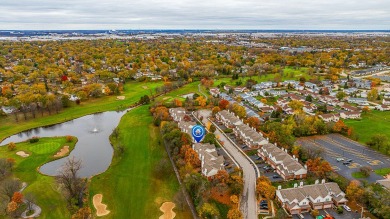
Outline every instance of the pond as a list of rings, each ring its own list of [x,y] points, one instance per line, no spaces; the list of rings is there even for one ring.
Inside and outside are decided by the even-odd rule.
[[[1,147],[11,142],[19,142],[27,140],[34,136],[43,137],[48,137],[72,135],[77,137],[78,141],[74,149],[69,156],[82,160],[82,168],[80,171],[80,177],[89,177],[104,172],[109,166],[111,162],[113,153],[113,149],[109,141],[109,137],[112,133],[113,129],[116,128],[121,118],[126,112],[126,111],[119,112],[112,111],[106,112],[89,115],[55,125],[45,127],[41,127],[18,133],[7,138],[0,143]],[[39,170],[44,174],[54,176],[59,173],[58,171],[67,159],[67,157],[66,157],[44,164]]]

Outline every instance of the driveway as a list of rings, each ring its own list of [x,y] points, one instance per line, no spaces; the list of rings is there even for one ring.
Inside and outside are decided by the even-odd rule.
[[[216,137],[222,142],[223,142],[223,146],[226,150],[234,159],[239,165],[243,171],[244,187],[240,207],[240,209],[243,214],[244,218],[249,219],[257,219],[257,212],[256,187],[256,180],[257,178],[255,170],[252,165],[252,164],[222,132],[218,128],[215,132]],[[203,118],[203,124],[206,124],[208,122],[207,118],[211,116],[211,110],[199,110],[199,117],[202,116]]]

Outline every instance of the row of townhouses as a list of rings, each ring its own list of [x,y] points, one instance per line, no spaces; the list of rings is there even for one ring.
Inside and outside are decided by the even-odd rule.
[[[325,183],[324,179],[320,184],[317,179],[314,185],[303,185],[302,181],[299,187],[295,183],[294,188],[282,189],[281,190],[280,186],[276,192],[276,196],[281,205],[285,209],[291,214],[298,214],[306,212],[309,212],[313,209],[326,209],[331,208],[334,206],[341,206],[346,204],[347,200],[345,197],[345,193],[341,191],[337,183],[331,182]]]
[[[214,176],[220,170],[224,170],[224,160],[223,156],[219,155],[214,145],[208,143],[204,144],[200,143],[193,143],[192,148],[197,152],[200,162],[201,160],[201,172],[204,176],[209,177]],[[188,116],[186,110],[183,108],[169,108],[169,112],[172,118],[178,125],[179,129],[183,132],[188,134],[192,137],[192,128],[197,124],[192,121],[185,121],[185,116]]]
[[[274,144],[269,143],[262,146],[258,151],[258,156],[260,157],[276,170],[276,171],[284,180],[301,179],[306,178],[307,172],[307,168],[299,163],[297,158],[288,154],[286,149],[279,148]]]
[[[222,110],[216,114],[216,118],[225,126],[229,128],[233,129],[233,133],[246,144],[249,148],[258,149],[258,155],[271,166],[275,169],[278,174],[285,180],[306,178],[307,173],[307,169],[299,163],[297,158],[290,156],[287,152],[287,150],[279,149],[276,145],[268,143],[268,139],[265,139],[262,134],[258,132],[254,129],[245,124],[236,116],[232,113],[226,110]]]
[[[224,170],[224,158],[222,155],[218,155],[216,148],[213,144],[206,143],[206,144],[199,143],[195,143],[192,147],[197,153],[201,162],[201,171],[204,176],[209,177],[213,176],[217,174],[219,170]]]

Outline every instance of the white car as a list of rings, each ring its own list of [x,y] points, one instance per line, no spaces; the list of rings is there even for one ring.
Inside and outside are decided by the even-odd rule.
[[[343,207],[346,211],[350,212],[351,210],[347,205],[343,205]]]

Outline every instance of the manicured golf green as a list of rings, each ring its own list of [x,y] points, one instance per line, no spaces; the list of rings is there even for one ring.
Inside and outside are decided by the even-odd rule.
[[[65,145],[69,145],[69,150],[73,150],[76,142],[76,137],[72,142],[68,143],[64,137],[54,137],[52,138],[41,138],[37,143],[31,143],[27,141],[16,144],[16,150],[12,151],[8,151],[7,146],[0,147],[0,158],[12,158],[16,160],[13,172],[13,176],[20,179],[21,182],[26,182],[28,185],[23,193],[33,193],[36,199],[36,204],[42,208],[42,213],[40,218],[70,218],[70,214],[67,209],[65,200],[61,194],[55,181],[54,177],[46,176],[39,173],[37,168],[50,161],[56,159],[52,156]],[[23,158],[15,154],[19,151],[23,151],[30,155],[29,157]]]
[[[390,132],[385,130],[390,130],[390,111],[385,111],[383,112],[374,110],[366,114],[362,113],[362,119],[360,120],[345,120],[345,124],[346,124],[354,129],[353,130],[357,133],[358,137],[358,141],[364,144],[368,142],[371,138],[374,135],[379,133],[386,135],[390,140]]]
[[[119,137],[118,142],[123,145],[125,149],[123,154],[115,156],[108,170],[101,174],[92,178],[90,186],[90,200],[96,194],[103,194],[103,202],[112,213],[102,218],[158,218],[162,213],[159,209],[162,203],[166,201],[173,201],[173,196],[179,190],[179,185],[172,169],[171,173],[163,179],[158,179],[153,176],[153,171],[160,159],[167,156],[167,154],[161,140],[158,128],[152,125],[152,118],[148,110],[148,106],[143,106],[132,110],[123,116],[119,125]],[[192,218],[188,211],[181,212],[174,209],[177,214],[176,218]],[[112,138],[113,144],[116,145],[116,140]],[[91,200],[91,208],[94,208]],[[118,149],[114,147],[117,154]]]
[[[25,121],[21,118],[16,124],[14,116],[0,117],[0,141],[5,138],[16,133],[30,129],[43,126],[59,123],[90,114],[94,113],[121,109],[138,101],[142,95],[150,95],[152,91],[155,95],[155,88],[161,86],[163,82],[127,82],[124,87],[124,92],[119,96],[125,96],[125,100],[117,100],[117,96],[106,96],[99,98],[89,100],[78,105],[73,105],[70,107],[63,110],[58,114],[54,112],[50,115],[42,117],[38,114],[36,118]]]

